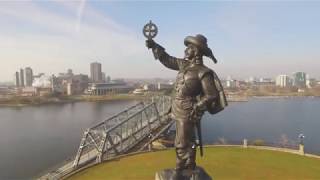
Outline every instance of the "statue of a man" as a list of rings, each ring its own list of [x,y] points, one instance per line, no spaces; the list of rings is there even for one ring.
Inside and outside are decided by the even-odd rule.
[[[215,74],[214,72],[203,64],[203,56],[206,56],[210,58],[216,63],[216,60],[211,50],[208,46],[206,37],[200,34],[195,36],[187,36],[183,42],[186,46],[184,58],[178,58],[168,55],[163,47],[158,44],[151,39],[146,41],[146,46],[152,49],[155,58],[160,60],[163,65],[170,69],[178,71],[175,87],[175,94],[173,98],[171,109],[171,118],[176,120],[176,136],[175,140],[176,154],[176,169],[177,177],[182,176],[182,172],[185,170],[194,170],[196,166],[195,160],[196,156],[196,148],[195,125],[201,118],[203,114],[219,96],[219,92],[214,82]]]

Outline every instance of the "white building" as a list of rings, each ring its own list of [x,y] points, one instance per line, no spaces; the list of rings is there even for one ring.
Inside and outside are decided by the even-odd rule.
[[[104,95],[120,93],[127,93],[132,90],[133,90],[133,87],[129,86],[124,82],[122,83],[90,83],[88,89],[88,93],[92,95]]]
[[[238,84],[236,80],[227,80],[226,83],[226,87],[229,88],[237,88]]]
[[[41,75],[34,78],[33,80],[32,87],[36,90],[35,94],[41,96],[43,96],[51,94],[53,91],[53,77],[51,76],[47,76],[43,74],[41,74]]]
[[[158,89],[159,90],[163,90],[172,89],[174,85],[173,84],[165,83],[160,83],[159,81],[157,85]]]
[[[51,76],[47,76],[43,74],[39,77],[34,78],[32,85],[33,87],[40,88],[52,88],[52,78]]]
[[[309,88],[313,88],[315,85],[316,87],[317,81],[315,78],[311,78],[310,75],[307,74],[306,77],[306,87]]]
[[[239,87],[239,83],[236,79],[235,81],[231,76],[228,76],[226,80],[226,87],[229,88],[235,88]]]
[[[290,79],[288,75],[278,75],[276,78],[276,86],[284,87],[288,87],[290,84]]]
[[[249,77],[249,80],[248,78],[247,82],[252,83],[256,83],[258,81],[256,77]]]
[[[22,87],[21,96],[35,96],[37,93],[37,88],[33,87],[24,87],[23,89]]]

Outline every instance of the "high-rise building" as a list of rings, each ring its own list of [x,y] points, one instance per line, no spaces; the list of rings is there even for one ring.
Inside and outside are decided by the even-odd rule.
[[[103,71],[102,73],[102,81],[105,82],[106,82],[106,75]]]
[[[111,80],[111,77],[109,76],[106,77],[106,81],[108,84]]]
[[[67,73],[69,76],[73,76],[73,73],[72,69],[68,69],[67,72]]]
[[[293,75],[293,86],[300,88],[305,88],[306,86],[306,73],[304,72],[295,72]]]
[[[33,78],[33,72],[31,68],[30,67],[26,67],[25,70],[25,75],[26,85],[27,87],[31,87],[32,86]]]
[[[20,80],[19,76],[19,72],[17,71],[15,74],[15,83],[16,87],[19,87],[20,86],[20,82],[19,78]]]
[[[24,70],[22,69],[20,69],[20,86],[22,87],[26,86],[24,84]]]
[[[97,62],[94,62],[90,64],[90,68],[91,78],[92,82],[102,82],[102,77],[101,64]]]
[[[276,85],[282,87],[288,87],[290,84],[290,80],[289,76],[285,75],[279,75],[278,77],[277,75],[276,81]]]

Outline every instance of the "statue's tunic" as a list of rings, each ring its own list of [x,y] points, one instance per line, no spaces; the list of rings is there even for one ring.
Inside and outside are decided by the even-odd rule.
[[[202,60],[198,63],[191,63],[191,61],[177,58],[170,56],[166,53],[164,48],[157,44],[152,50],[156,59],[159,59],[162,64],[171,69],[179,71],[176,79],[175,92],[171,108],[171,115],[172,119],[176,120],[176,137],[175,142],[177,157],[177,168],[186,168],[189,166],[195,166],[195,143],[194,120],[191,113],[196,106],[203,112],[206,111],[207,104],[212,103],[217,96],[217,92],[213,78],[212,70],[202,64]],[[197,97],[202,97],[198,101]]]

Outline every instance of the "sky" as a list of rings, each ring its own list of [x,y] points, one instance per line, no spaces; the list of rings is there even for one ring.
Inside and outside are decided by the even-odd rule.
[[[151,19],[158,27],[158,34],[154,40],[163,46],[170,55],[183,58],[184,47],[183,40],[188,35],[204,34],[207,38],[209,46],[213,51],[219,63],[215,64],[209,59],[205,58],[204,63],[222,77],[231,76],[235,78],[262,77],[274,77],[280,74],[291,74],[297,71],[307,72],[311,77],[320,78],[320,51],[320,2],[311,1],[307,2],[289,1],[276,2],[272,1],[206,1],[196,2],[184,1],[176,2],[122,1],[118,2],[106,1],[80,0],[78,1],[0,1],[0,81],[13,81],[15,70],[26,67],[31,67],[35,74],[43,72],[49,75],[65,72],[70,68],[75,73],[90,74],[90,63],[97,61],[102,63],[102,71],[114,78],[174,78],[177,72],[167,69],[153,58],[152,52],[145,47],[145,38],[142,33],[143,26]]]

